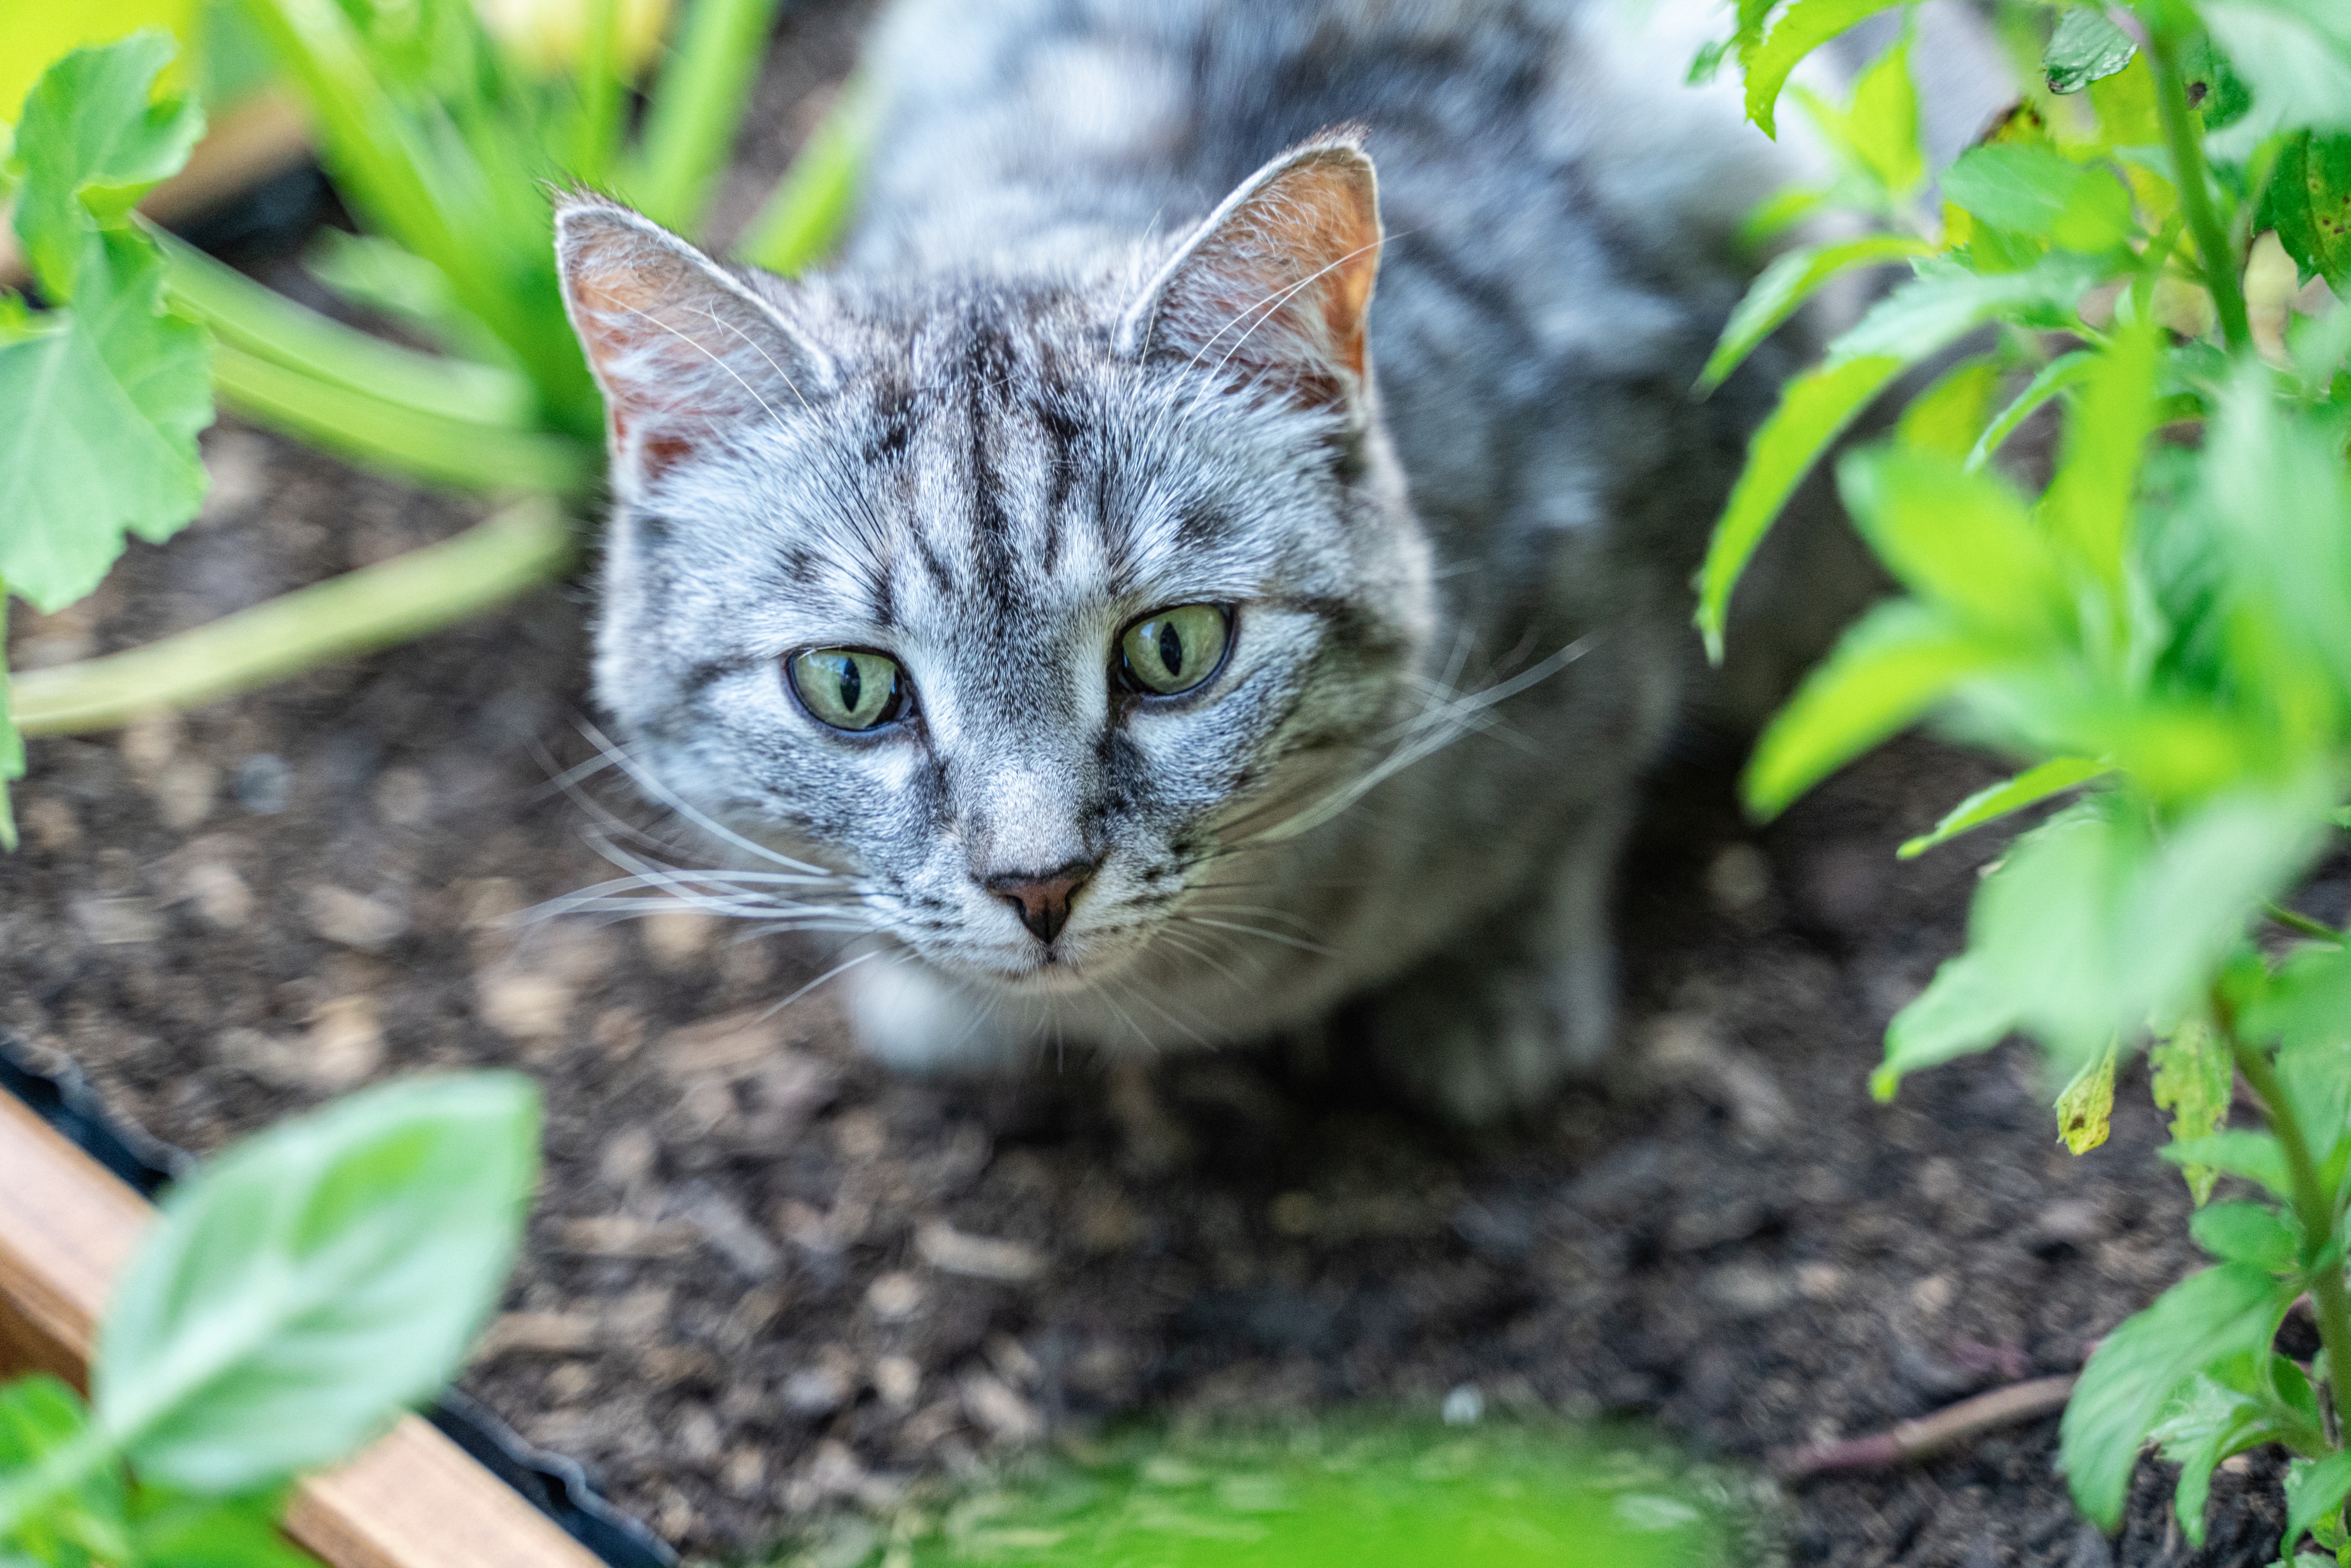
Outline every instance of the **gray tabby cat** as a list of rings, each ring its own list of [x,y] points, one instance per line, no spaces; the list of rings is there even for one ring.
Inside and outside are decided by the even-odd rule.
[[[884,128],[840,267],[795,283],[719,266],[638,215],[589,196],[561,206],[557,237],[570,312],[610,402],[613,497],[595,680],[635,768],[661,798],[789,862],[727,883],[733,909],[870,930],[873,954],[845,977],[862,1043],[892,1064],[935,1071],[1022,1064],[1063,1040],[1117,1052],[1266,1040],[1372,995],[1368,1061],[1429,1105],[1472,1121],[1525,1109],[1603,1053],[1613,1033],[1610,882],[1641,779],[1693,692],[1690,572],[1785,355],[1699,403],[1687,391],[1746,274],[1729,244],[1733,224],[1786,172],[1722,98],[1681,86],[1690,39],[1639,37],[1602,0],[908,0],[890,16],[870,61]],[[1843,599],[1823,592],[1816,614],[1750,678],[1762,695],[1813,647]]]

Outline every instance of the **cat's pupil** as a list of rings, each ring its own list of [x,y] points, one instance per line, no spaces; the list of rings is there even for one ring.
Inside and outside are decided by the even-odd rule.
[[[1159,654],[1168,674],[1173,676],[1181,674],[1184,660],[1184,652],[1181,637],[1171,620],[1163,623],[1157,639]]]
[[[842,711],[852,715],[858,712],[862,689],[862,677],[857,659],[844,657],[840,661],[839,695]]]

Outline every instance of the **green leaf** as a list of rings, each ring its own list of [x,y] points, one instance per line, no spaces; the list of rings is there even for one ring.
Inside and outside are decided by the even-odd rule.
[[[2055,1103],[2061,1138],[2072,1155],[2081,1155],[2103,1145],[2109,1135],[2118,1046],[2112,1045],[2079,1071],[2060,1094]]]
[[[78,1564],[120,1558],[128,1500],[119,1462],[100,1464],[48,1500],[13,1531],[0,1527],[0,1563],[12,1544],[28,1549],[36,1561]],[[57,1378],[42,1375],[0,1385],[0,1478],[14,1483],[31,1477],[47,1462],[62,1459],[90,1438],[89,1413],[78,1395]],[[0,1494],[11,1489],[0,1483]]]
[[[2129,518],[2142,449],[2157,421],[2155,392],[2159,328],[2150,319],[2118,327],[2089,372],[2065,425],[2059,468],[2043,502],[2042,512],[2053,530],[2102,581],[2119,589],[2129,536]]]
[[[1945,372],[1905,407],[1896,428],[1896,441],[1904,447],[1963,459],[1984,430],[2003,371],[1997,355],[1985,354],[1967,359]]]
[[[1819,367],[1792,379],[1782,390],[1779,404],[1750,439],[1746,462],[1713,532],[1698,578],[1699,603],[1696,618],[1711,659],[1719,664],[1730,596],[1743,570],[1788,499],[1819,457],[1906,365],[1902,359],[1889,355]]]
[[[2043,55],[2043,67],[2048,89],[2054,94],[2071,94],[2126,67],[2137,52],[2134,41],[2097,9],[2085,8],[2064,12]]]
[[[162,264],[150,243],[132,233],[87,235],[72,308],[34,319],[0,310],[0,407],[12,411],[0,431],[0,568],[8,588],[46,612],[54,612],[90,592],[121,552],[126,529],[155,543],[169,537],[195,515],[206,486],[194,437],[213,418],[204,337],[200,329],[162,312]]]
[[[1907,63],[1911,36],[1907,26],[1892,46],[1858,78],[1847,110],[1838,109],[1799,86],[1798,99],[1821,133],[1865,187],[1874,191],[1877,204],[1891,213],[1908,202],[1926,180],[1926,162],[1919,135],[1918,99]]]
[[[2075,1502],[2092,1521],[2110,1532],[2117,1528],[2139,1449],[2183,1382],[2195,1373],[2236,1354],[2265,1354],[2290,1296],[2268,1273],[2241,1264],[2224,1264],[2189,1277],[2108,1333],[2085,1365],[2061,1422],[2061,1458]]]
[[[2257,227],[2273,228],[2288,255],[2296,262],[2302,281],[2322,276],[2337,295],[2351,293],[2351,134],[2321,135],[2304,130],[2282,142],[2255,221]]]
[[[1877,355],[1896,356],[1910,364],[1933,356],[1983,323],[1997,319],[2026,326],[2061,330],[2074,324],[2074,305],[2099,277],[2101,269],[2088,257],[2057,255],[2020,272],[1979,274],[1957,260],[1937,257],[1914,263],[1917,276],[1874,306],[1855,325],[1829,346],[1828,363],[1834,364]]]
[[[2153,1100],[2158,1109],[2173,1113],[2169,1131],[2176,1146],[2203,1139],[2220,1130],[2226,1119],[2233,1090],[2234,1070],[2227,1049],[2203,1019],[2190,1017],[2156,1039],[2150,1048]],[[2206,1203],[2220,1173],[2213,1166],[2182,1161],[2182,1175],[2197,1206]]]
[[[132,1527],[131,1541],[142,1568],[319,1568],[318,1560],[287,1542],[276,1524],[282,1500],[273,1493],[228,1499],[149,1499],[147,1510]]]
[[[2046,145],[2012,142],[1976,146],[1966,152],[1942,175],[1943,198],[2001,230],[2046,239],[2068,250],[2088,253],[2108,251],[2126,239],[2131,230],[2131,196],[2122,181],[2107,169],[2076,164]]]
[[[2240,157],[2263,136],[2282,129],[2351,130],[2351,10],[2335,0],[2204,0],[2197,11],[2253,94],[2253,112],[2231,131],[2220,150],[2224,156]]]
[[[2261,1400],[2219,1379],[2200,1374],[2190,1377],[2175,1396],[2150,1436],[2159,1446],[2165,1458],[2181,1467],[2175,1496],[2175,1511],[2187,1539],[2196,1547],[2203,1544],[2211,1472],[2223,1458],[2269,1439],[2273,1433]]]
[[[1959,625],[2053,648],[2070,640],[2071,597],[2045,535],[2033,525],[2022,501],[1994,476],[1966,471],[1955,458],[1895,445],[1851,452],[1838,466],[1839,493],[1857,528],[1892,575],[1912,592],[1948,610]]]
[[[1871,16],[1891,7],[1895,0],[1797,0],[1778,20],[1760,46],[1746,59],[1746,115],[1768,135],[1776,137],[1776,104],[1789,76],[1802,60],[1823,44]]]
[[[201,106],[191,99],[168,99],[150,104],[150,87],[176,50],[170,34],[149,27],[105,47],[78,49],[51,65],[27,96],[16,131],[14,158],[23,172],[15,224],[34,273],[53,302],[69,302],[78,287],[85,239],[99,226],[121,226],[132,203],[150,187],[178,171],[204,128]]]
[[[822,258],[834,247],[852,212],[859,172],[873,134],[878,99],[854,80],[843,88],[735,248],[738,259],[785,276],[794,276]]]
[[[1872,1094],[1881,1102],[1892,1099],[1902,1078],[1911,1072],[1991,1049],[2016,1029],[2017,1010],[1979,955],[1963,953],[1945,961],[1928,988],[1891,1020],[1886,1033],[1885,1060],[1870,1079]]]
[[[2227,389],[2207,439],[2203,492],[2204,506],[2221,522],[2228,559],[2253,620],[2276,633],[2276,658],[2270,682],[2282,697],[2294,665],[2317,664],[2343,700],[2351,704],[2351,484],[2341,457],[2340,435],[2316,421],[2294,417],[2273,397],[2266,367],[2248,366]]]
[[[1820,779],[1921,717],[1961,683],[1996,665],[2005,651],[1953,624],[1949,619],[1915,603],[1898,601],[1878,606],[1845,632],[1828,660],[1813,671],[1764,732],[1741,778],[1741,795],[1749,810],[1760,818],[1773,816]]]
[[[2157,1151],[2163,1160],[2183,1167],[2200,1166],[2257,1183],[2283,1199],[2291,1198],[2291,1185],[2282,1148],[2272,1134],[2236,1128],[2174,1143]]]
[[[622,183],[647,215],[669,227],[691,231],[701,225],[709,185],[730,152],[762,57],[766,37],[780,0],[701,0],[687,10],[680,37],[650,97],[638,162]]]
[[[93,1364],[94,1402],[100,1420],[146,1479],[214,1494],[251,1490],[347,1455],[454,1374],[472,1336],[494,1304],[516,1249],[536,1176],[537,1090],[518,1075],[485,1073],[394,1083],[356,1094],[237,1145],[173,1190],[116,1291]]]
[[[2294,1234],[2273,1208],[2261,1203],[2241,1201],[2214,1205],[2198,1209],[2190,1217],[2189,1228],[2198,1244],[2220,1260],[2248,1264],[2277,1274],[2291,1271],[2299,1264],[2299,1245]]]
[[[2288,1523],[2279,1549],[2281,1557],[2294,1549],[2305,1534],[2324,1519],[2338,1513],[2346,1499],[2351,1497],[2351,1451],[2339,1450],[2317,1460],[2297,1458],[2290,1461],[2284,1485]]]
[[[1929,832],[1906,841],[1896,852],[1899,858],[1909,859],[1978,827],[2042,802],[2112,771],[2108,765],[2077,758],[2057,758],[2036,766],[2004,781],[1974,792],[1946,814]]]
[[[1904,235],[1878,234],[1801,246],[1775,258],[1755,279],[1731,315],[1696,385],[1700,393],[1713,390],[1824,283],[1845,271],[1931,253],[1933,247],[1923,240]]]
[[[2011,402],[1991,421],[1966,456],[1965,465],[1971,469],[1982,466],[2031,415],[2052,398],[2082,382],[2099,361],[2095,351],[2085,350],[2068,352],[2043,365]]]

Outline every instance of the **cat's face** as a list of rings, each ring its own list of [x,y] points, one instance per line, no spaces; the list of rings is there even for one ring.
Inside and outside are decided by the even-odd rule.
[[[1024,988],[1080,987],[1163,941],[1231,847],[1340,785],[1393,712],[1426,625],[1427,565],[1370,410],[1362,332],[1378,243],[1369,165],[1353,147],[1334,143],[1290,155],[1248,183],[1154,277],[1075,287],[879,289],[737,280],[637,217],[595,203],[567,206],[558,231],[571,308],[611,408],[616,514],[608,547],[597,687],[643,767],[667,789],[738,831],[842,870],[872,923],[949,973]]]

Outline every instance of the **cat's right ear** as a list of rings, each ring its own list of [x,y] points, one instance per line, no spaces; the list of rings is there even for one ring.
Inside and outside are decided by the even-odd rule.
[[[627,497],[705,444],[725,441],[747,422],[785,418],[813,398],[832,375],[829,360],[748,285],[687,243],[636,213],[594,196],[568,196],[554,216],[556,251],[565,308],[605,400],[614,491]]]

